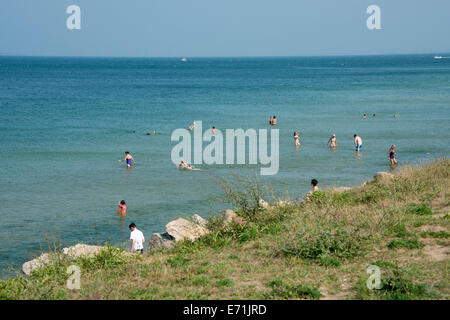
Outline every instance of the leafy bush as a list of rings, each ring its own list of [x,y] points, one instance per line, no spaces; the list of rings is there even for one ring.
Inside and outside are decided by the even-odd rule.
[[[265,294],[264,297],[267,299],[278,299],[276,298],[287,299],[293,298],[300,299],[319,299],[322,295],[318,289],[314,285],[288,284],[284,284],[282,280],[277,279],[267,283],[267,286],[271,288],[271,292]]]
[[[423,248],[424,246],[424,244],[416,239],[394,239],[388,244],[388,248],[392,249],[403,248],[412,249],[416,249]]]

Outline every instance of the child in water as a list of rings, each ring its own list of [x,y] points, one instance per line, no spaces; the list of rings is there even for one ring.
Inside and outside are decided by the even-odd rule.
[[[118,160],[121,162],[122,162],[126,161],[128,169],[129,168],[131,167],[131,163],[132,161],[134,165],[135,163],[135,162],[134,158],[130,155],[129,151],[125,151],[126,156],[125,157],[123,160]]]
[[[397,157],[395,150],[396,150],[396,146],[394,145],[392,145],[389,151],[389,153],[388,158],[391,163],[391,165],[396,165],[397,163],[396,157]]]
[[[126,215],[126,211],[127,207],[125,201],[126,200],[123,200],[118,203],[118,207],[122,208],[121,209],[121,212],[124,217]]]

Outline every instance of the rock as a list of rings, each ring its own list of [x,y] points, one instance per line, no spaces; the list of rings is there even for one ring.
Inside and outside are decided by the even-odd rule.
[[[291,202],[287,201],[279,200],[281,201],[278,201],[277,205],[280,206],[285,206],[289,204]]]
[[[351,187],[337,187],[332,189],[334,190],[332,191],[337,192],[343,192],[349,190],[351,190]]]
[[[41,256],[30,261],[25,262],[22,266],[22,272],[27,275],[30,275],[32,271],[33,271],[51,262],[51,257],[49,253],[42,253]]]
[[[148,250],[165,249],[169,249],[173,247],[174,243],[174,239],[171,235],[166,232],[167,233],[154,233],[151,238],[149,242]]]
[[[207,223],[207,221],[203,218],[197,214],[194,214],[192,217],[192,221],[197,224],[203,227],[206,227]]]
[[[175,238],[175,241],[179,241],[184,239],[188,239],[192,241],[208,233],[208,229],[204,227],[199,224],[187,220],[183,218],[179,218],[175,220],[170,222],[166,226],[166,230],[168,234]]]
[[[228,225],[233,222],[233,218],[234,220],[237,216],[235,212],[232,210],[228,209],[224,211],[223,212],[221,216],[224,223],[224,225]]]
[[[77,244],[77,245],[63,249],[63,254],[67,255],[71,258],[76,258],[82,256],[94,257],[96,255],[104,248],[100,246],[95,246],[83,244]]]
[[[386,172],[377,172],[374,177],[374,179],[389,179],[394,177],[394,175],[390,173]]]
[[[94,246],[82,244],[77,244],[77,245],[65,248],[61,252],[53,253],[44,253],[40,256],[30,261],[25,262],[22,266],[22,272],[27,275],[30,275],[32,271],[44,266],[52,263],[52,260],[58,257],[64,256],[68,257],[72,259],[85,255],[85,256],[92,257],[99,253],[104,247],[98,246]]]
[[[259,205],[265,209],[269,209],[270,207],[269,203],[264,200],[261,198],[259,201]]]

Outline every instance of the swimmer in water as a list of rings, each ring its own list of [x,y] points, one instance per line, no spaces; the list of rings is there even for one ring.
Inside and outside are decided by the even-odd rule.
[[[394,114],[394,118],[398,118],[399,115],[398,114]]]
[[[397,160],[396,159],[397,155],[395,151],[396,150],[396,146],[394,145],[392,145],[389,151],[388,158],[392,166],[396,165],[397,164]]]
[[[297,132],[294,132],[293,139],[294,137],[294,143],[296,147],[300,146],[299,136],[303,134],[302,133],[298,134]]]
[[[336,134],[333,134],[331,138],[329,140],[327,144],[327,145],[330,144],[330,148],[334,149],[335,148],[337,147],[337,143]]]
[[[276,116],[273,116],[272,118],[271,125],[275,126],[277,123],[277,121]]]
[[[363,119],[366,119],[367,117],[367,115],[365,113],[363,116]]]
[[[213,125],[212,130],[212,134],[216,134],[216,129]]]
[[[151,133],[149,132],[146,133],[146,135],[156,135],[156,131],[154,129]]]
[[[118,160],[121,162],[122,162],[126,161],[128,169],[129,168],[131,167],[131,163],[132,161],[135,166],[135,161],[134,159],[129,152],[130,151],[125,151],[126,156],[125,157],[123,160]]]
[[[126,215],[127,206],[125,200],[123,200],[118,203],[118,207],[122,208],[121,209],[121,212],[123,216]]]
[[[190,125],[192,126],[189,126],[189,130],[191,130],[191,132],[194,128],[196,124],[195,121]]]
[[[373,118],[377,117],[376,116],[376,114],[373,114]]]
[[[184,168],[189,170],[193,170],[193,168],[182,160],[179,165],[179,167],[180,169]]]
[[[356,149],[356,151],[360,151],[360,150],[362,146],[362,141],[361,137],[360,137],[356,134],[354,134],[354,142]]]

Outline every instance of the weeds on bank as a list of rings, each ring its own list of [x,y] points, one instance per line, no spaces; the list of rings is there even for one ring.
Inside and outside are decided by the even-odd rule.
[[[363,275],[357,283],[358,291],[358,297],[364,299],[404,300],[419,299],[432,298],[436,298],[437,294],[433,292],[430,286],[426,284],[413,282],[411,275],[407,271],[403,270],[393,262],[375,262],[381,269],[381,289],[368,289],[367,284],[366,286],[367,275]]]
[[[308,284],[309,285],[295,284],[288,284],[284,283],[281,279],[276,279],[265,284],[272,290],[271,291],[263,294],[265,299],[318,299],[323,296],[318,289],[314,285]]]

